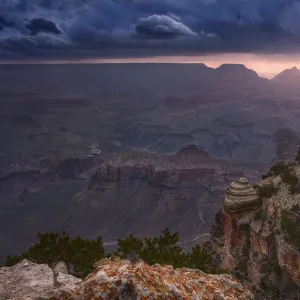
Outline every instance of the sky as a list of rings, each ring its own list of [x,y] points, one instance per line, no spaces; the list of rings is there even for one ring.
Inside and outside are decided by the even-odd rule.
[[[256,57],[280,55],[280,62],[291,60],[300,53],[300,1],[292,0],[0,0],[0,60],[64,59],[70,60],[83,59],[109,59],[134,60],[154,58],[158,61],[164,58],[166,62],[180,57],[179,61],[189,61],[202,57],[234,57],[236,53],[241,58],[245,55],[251,55]],[[270,62],[270,58],[262,59]]]

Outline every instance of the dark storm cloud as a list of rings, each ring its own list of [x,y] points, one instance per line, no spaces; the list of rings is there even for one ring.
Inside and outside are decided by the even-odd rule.
[[[3,29],[3,27],[15,27],[15,26],[14,22],[8,21],[4,18],[1,16],[0,17],[0,29]]]
[[[41,55],[50,56],[98,56],[110,54],[115,56],[124,54],[134,56],[152,52],[156,55],[162,54],[214,52],[276,52],[297,51],[299,47],[300,29],[300,2],[291,0],[142,0],[2,0],[0,4],[0,56],[37,56]]]
[[[40,18],[36,18],[32,20],[31,20],[29,24],[26,25],[26,27],[30,30],[32,35],[36,35],[41,32],[51,33],[56,34],[60,34],[61,32],[53,22]]]

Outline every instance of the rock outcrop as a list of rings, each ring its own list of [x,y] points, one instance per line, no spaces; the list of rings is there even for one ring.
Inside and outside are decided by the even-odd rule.
[[[246,186],[246,180],[240,180],[230,185],[229,189],[231,197],[234,195],[236,201],[228,201],[228,192],[225,196],[224,204],[220,209],[216,216],[215,223],[212,228],[210,244],[212,249],[216,254],[216,257],[222,267],[227,269],[231,272],[251,285],[255,291],[264,297],[269,293],[273,293],[270,299],[293,299],[298,293],[300,285],[300,253],[287,237],[287,233],[282,228],[282,217],[285,211],[300,203],[300,194],[289,194],[288,186],[282,182],[281,176],[267,178],[259,182],[258,186],[269,184],[276,186],[280,189],[269,198],[263,198],[259,206],[257,193],[255,195],[252,187],[242,188]],[[248,206],[249,202],[244,200],[243,190],[248,190],[249,200],[253,201],[254,206]],[[275,298],[279,295],[286,298]],[[237,202],[240,206],[234,206]]]
[[[261,202],[256,190],[249,184],[247,178],[239,178],[234,182],[232,182],[227,190],[226,189],[225,195],[224,208],[228,211],[235,212],[251,208],[256,206],[260,204]]]
[[[57,263],[55,267],[53,269],[54,273],[57,273],[68,274],[68,269],[65,263],[64,262],[61,262]]]
[[[85,279],[82,283],[78,284],[74,290],[61,292],[57,299],[78,299],[82,300],[99,298],[100,299],[172,299],[200,299],[198,300],[229,299],[235,300],[244,299],[254,299],[251,292],[230,275],[209,275],[202,272],[203,271],[182,268],[174,270],[172,266],[165,266],[159,265],[149,266],[141,261],[133,263],[122,260],[113,260],[105,259],[96,264],[97,269]]]
[[[40,265],[24,260],[15,266],[8,268],[0,268],[0,300],[27,300],[40,299],[57,300],[61,299],[76,300],[103,299],[101,300],[160,299],[170,299],[226,300],[249,300],[254,299],[252,293],[232,276],[227,274],[223,275],[212,275],[206,274],[199,270],[187,269],[186,268],[174,270],[172,266],[167,266],[157,265],[149,266],[142,261],[132,263],[128,261],[116,259],[105,259],[95,264],[96,269],[82,281],[79,279],[64,273],[59,272],[55,281],[55,275],[49,266],[45,264]],[[54,269],[61,270],[65,270],[62,262]]]
[[[47,264],[37,264],[24,259],[19,263],[12,267],[6,267],[0,268],[0,300],[21,300],[44,299],[49,299],[57,295],[61,289],[64,290],[74,289],[75,285],[82,280],[62,272],[63,269],[61,264],[55,268],[58,272],[54,272]]]

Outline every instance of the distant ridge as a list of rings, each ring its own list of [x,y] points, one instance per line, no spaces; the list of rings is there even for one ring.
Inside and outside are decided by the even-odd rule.
[[[245,77],[258,78],[259,76],[254,70],[250,69],[248,69],[245,65],[241,64],[223,64],[216,68],[215,71],[220,74],[225,75],[240,76]]]
[[[208,157],[211,156],[207,152],[200,148],[195,145],[189,145],[187,146],[182,148],[178,150],[177,155],[186,155],[191,154],[204,156]]]
[[[294,66],[293,68],[284,70],[280,73],[275,76],[272,80],[274,82],[284,84],[292,85],[296,83],[300,83],[300,70],[296,67]]]

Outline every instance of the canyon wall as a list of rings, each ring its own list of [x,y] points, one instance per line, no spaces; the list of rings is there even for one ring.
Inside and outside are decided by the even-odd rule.
[[[279,190],[269,198],[257,196],[261,202],[253,201],[253,206],[244,206],[238,204],[243,203],[243,196],[241,195],[236,199],[237,209],[228,209],[226,205],[227,199],[225,198],[224,203],[217,214],[211,232],[211,238],[210,245],[215,254],[217,262],[224,268],[228,270],[253,288],[257,297],[272,297],[266,299],[293,299],[299,295],[300,279],[300,253],[297,247],[288,239],[288,232],[282,229],[282,220],[284,212],[291,210],[300,202],[300,194],[291,195],[289,191],[287,185],[281,181],[280,176],[260,181],[255,188],[269,184],[276,186]],[[280,296],[285,298],[275,298]]]

